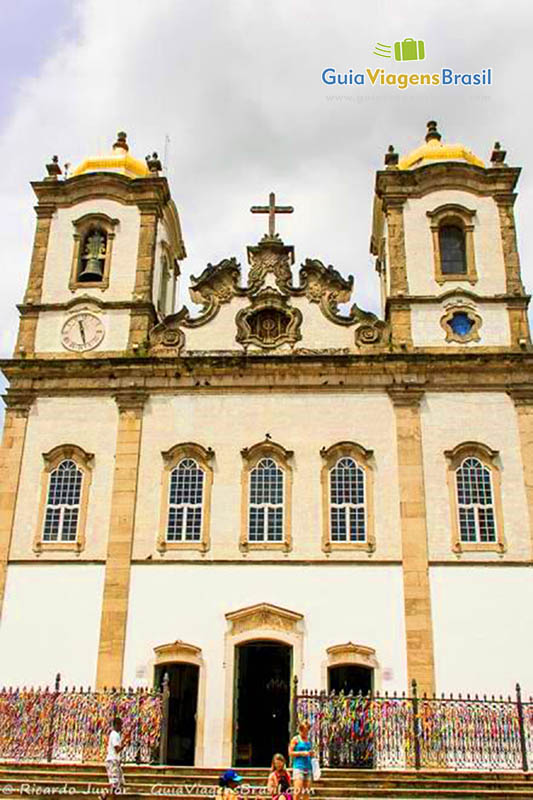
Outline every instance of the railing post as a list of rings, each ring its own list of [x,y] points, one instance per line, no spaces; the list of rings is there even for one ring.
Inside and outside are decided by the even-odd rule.
[[[524,772],[528,772],[527,750],[524,723],[523,708],[520,684],[516,683],[516,698],[518,717],[520,742],[522,762],[522,768]]]
[[[56,701],[60,691],[60,682],[61,678],[60,673],[57,673],[55,681],[53,697],[52,698],[52,705],[50,715],[50,723],[48,742],[47,762],[51,762],[53,755],[54,737],[55,711]]]
[[[169,677],[168,672],[164,674],[162,689],[162,715],[160,741],[159,763],[163,765],[167,763],[168,740],[169,712],[169,700],[170,696],[169,685]]]
[[[421,764],[420,739],[419,701],[417,691],[417,684],[416,679],[412,679],[412,697],[413,719],[414,752],[415,758],[415,769],[419,771]]]
[[[291,737],[296,735],[297,731],[298,719],[298,676],[295,674],[293,678],[292,697],[291,722],[290,720],[291,732]]]

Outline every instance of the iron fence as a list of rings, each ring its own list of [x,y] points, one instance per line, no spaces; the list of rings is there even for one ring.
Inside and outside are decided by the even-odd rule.
[[[418,769],[422,768],[488,771],[526,771],[533,762],[533,700],[523,702],[518,683],[515,698],[466,696],[418,697],[416,681],[412,681],[412,695],[339,694],[320,692],[299,692],[296,678],[293,693],[293,725],[305,719],[311,723],[311,740],[322,765],[329,767],[352,767],[382,769]]]
[[[165,726],[164,714],[168,706],[168,683],[159,691],[124,689],[113,689],[99,692],[73,688],[60,689],[60,678],[58,674],[54,689],[3,688],[0,692],[0,759],[23,761],[56,761],[75,762],[98,761],[105,759],[108,738],[114,717],[119,716],[123,721],[122,735],[124,746],[122,760],[126,762],[149,763],[167,757],[161,734]]]

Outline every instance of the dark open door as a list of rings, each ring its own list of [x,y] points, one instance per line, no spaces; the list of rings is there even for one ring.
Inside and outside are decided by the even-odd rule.
[[[279,752],[286,756],[290,734],[290,685],[292,648],[287,645],[266,641],[257,641],[236,647],[235,673],[234,736],[235,745],[234,760],[237,766],[269,767],[274,753]]]
[[[199,667],[189,663],[175,664],[156,666],[156,685],[160,686],[166,672],[169,676],[169,709],[167,762],[172,765],[194,765],[196,729],[196,721],[198,694]]]

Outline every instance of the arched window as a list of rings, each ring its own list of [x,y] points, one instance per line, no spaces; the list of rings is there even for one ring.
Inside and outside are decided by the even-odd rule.
[[[167,542],[200,541],[202,537],[202,520],[204,485],[204,472],[192,458],[185,458],[170,472],[169,501],[167,532]]]
[[[375,546],[373,500],[373,479],[372,452],[354,442],[344,441],[320,450],[320,454],[324,462],[321,474],[323,505],[323,521],[322,548],[326,553],[336,549],[362,549],[374,552]]]
[[[445,224],[439,227],[439,239],[441,270],[443,275],[466,275],[467,269],[466,255],[465,234],[460,226],[453,224]]]
[[[448,482],[450,495],[451,515],[452,550],[457,553],[464,551],[489,551],[504,552],[506,547],[502,506],[501,475],[498,452],[481,443],[471,441],[462,443],[444,454],[448,461]]]
[[[162,486],[160,520],[157,544],[158,551],[189,549],[207,551],[211,545],[209,533],[211,492],[213,479],[213,470],[210,463],[214,455],[213,449],[194,443],[188,442],[175,445],[169,450],[162,453],[164,464]]]
[[[365,487],[365,476],[364,469],[352,458],[343,457],[339,459],[335,465],[330,471],[330,533],[332,542],[364,542],[366,538]]]
[[[283,538],[283,497],[284,493],[283,480],[283,472],[272,458],[263,458],[250,473],[250,490],[248,531],[250,542],[281,542]]]
[[[292,470],[290,463],[293,453],[268,438],[263,441],[240,451],[244,461],[242,480],[242,507],[240,548],[244,551],[251,549],[279,549],[288,551],[292,548],[291,519]]]
[[[478,280],[475,261],[474,235],[476,210],[454,203],[448,203],[426,212],[429,219],[433,244],[434,260],[434,273],[436,282],[442,284],[448,281],[467,281],[473,286]]]
[[[99,283],[103,281],[105,270],[107,250],[107,233],[102,227],[92,226],[84,235],[81,242],[77,281],[80,283]]]
[[[73,460],[64,460],[50,474],[48,491],[43,530],[43,542],[75,542],[77,534],[83,475]]]
[[[496,525],[491,470],[475,457],[464,458],[456,473],[457,502],[458,508],[460,536],[462,542],[497,542]]]

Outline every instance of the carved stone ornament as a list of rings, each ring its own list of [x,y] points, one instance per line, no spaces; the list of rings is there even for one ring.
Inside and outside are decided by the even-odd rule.
[[[179,355],[185,345],[184,329],[201,327],[215,318],[222,305],[229,303],[236,297],[248,297],[252,304],[237,314],[237,341],[244,346],[254,345],[261,348],[272,349],[284,344],[293,345],[302,338],[300,331],[302,319],[300,311],[288,305],[290,297],[306,297],[309,302],[318,304],[323,315],[330,321],[338,325],[355,327],[355,345],[381,344],[387,339],[388,326],[373,313],[363,311],[354,303],[346,315],[338,307],[350,300],[354,284],[353,277],[345,278],[331,266],[326,267],[317,259],[307,259],[299,270],[299,285],[294,285],[291,269],[294,262],[294,247],[285,245],[278,234],[264,236],[258,244],[247,248],[250,267],[247,286],[241,284],[241,267],[235,258],[225,259],[215,265],[209,264],[199,277],[191,277],[190,295],[193,302],[201,305],[200,314],[193,316],[185,306],[177,313],[169,316],[153,328],[150,334],[151,349],[162,353]]]
[[[149,335],[151,348],[152,352],[161,352],[165,354],[172,354],[179,355],[185,345],[185,335],[181,329],[174,324],[173,317],[169,317],[154,327]]]
[[[225,615],[231,626],[231,633],[234,635],[248,631],[264,629],[272,629],[287,632],[295,632],[298,628],[298,623],[304,618],[301,614],[294,612],[266,603],[262,603],[233,612],[230,612]]]
[[[289,344],[293,347],[301,338],[301,331],[302,315],[299,310],[288,305],[284,299],[274,290],[265,289],[254,299],[249,307],[241,310],[237,315],[236,320],[237,329],[236,340],[246,348],[251,345],[266,349],[272,349],[284,344]]]

